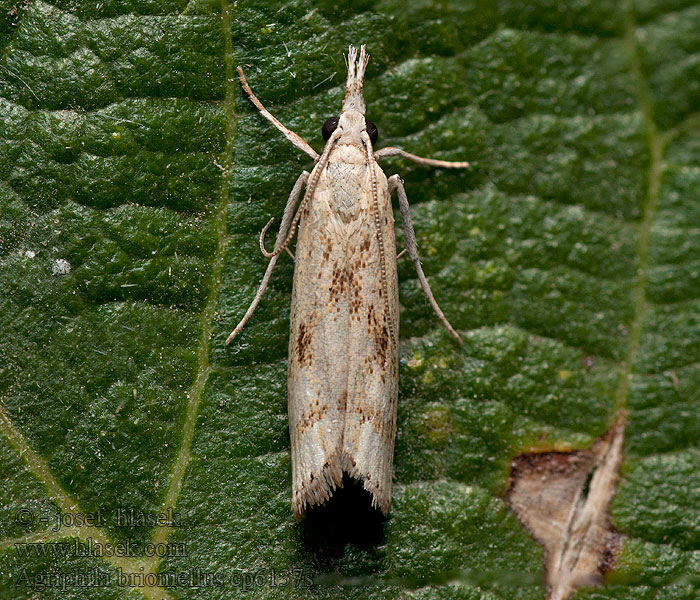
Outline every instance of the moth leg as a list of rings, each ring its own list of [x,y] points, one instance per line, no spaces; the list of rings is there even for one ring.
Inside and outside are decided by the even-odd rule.
[[[393,175],[388,180],[389,194],[396,189],[403,221],[406,245],[406,249],[413,262],[416,271],[423,291],[434,311],[452,337],[461,343],[463,343],[460,337],[448,321],[436,301],[431,291],[428,283],[421,266],[413,227],[410,215],[410,209],[403,183],[398,175]]]
[[[405,248],[398,254],[397,254],[396,258],[397,260],[403,256],[407,251],[407,249]]]
[[[446,168],[469,168],[469,162],[453,162],[420,157],[396,147],[385,147],[374,153],[375,160],[387,157],[396,156],[400,156],[424,166],[428,166]]]
[[[308,171],[304,171],[297,180],[291,192],[285,208],[280,228],[276,240],[276,245],[286,238],[294,213],[294,210],[301,193],[302,188],[307,182],[309,175]],[[257,307],[265,292],[275,265],[279,256],[279,254],[271,258],[265,273],[255,297],[242,319],[226,340],[226,346],[237,336]]]
[[[249,97],[252,103],[258,108],[259,112],[277,128],[295,147],[309,155],[314,161],[318,160],[319,156],[308,143],[297,134],[286,127],[270,113],[266,109],[254,94],[250,88],[245,78],[242,68],[239,66],[237,70],[242,87]]]

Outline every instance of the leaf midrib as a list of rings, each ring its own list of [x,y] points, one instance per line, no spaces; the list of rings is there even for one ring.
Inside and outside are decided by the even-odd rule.
[[[233,165],[233,151],[237,120],[235,109],[235,90],[236,84],[232,37],[232,8],[228,0],[222,0],[222,21],[225,55],[225,87],[226,93],[224,104],[226,119],[226,143],[224,154],[220,157],[222,174],[218,203],[214,219],[217,242],[217,248],[212,265],[210,289],[204,311],[201,316],[201,326],[198,356],[198,368],[196,380],[187,395],[189,399],[187,408],[182,441],[172,472],[171,480],[162,506],[163,512],[176,507],[184,478],[191,455],[191,449],[200,401],[209,376],[213,370],[210,361],[210,347],[214,324],[214,318],[221,286],[221,278],[227,242],[227,223],[226,219],[229,196],[229,182]],[[154,531],[151,542],[156,546],[165,544],[172,528],[167,525],[159,525]],[[161,558],[155,555],[144,559],[147,572],[155,572]]]
[[[636,36],[636,24],[629,0],[625,0],[624,9],[624,40],[637,86],[637,94],[641,112],[647,131],[647,141],[651,158],[647,176],[647,184],[646,195],[642,207],[643,218],[638,228],[638,234],[636,255],[637,261],[637,275],[632,292],[633,298],[633,318],[626,352],[621,364],[619,383],[615,398],[616,413],[625,409],[635,362],[640,345],[643,327],[649,308],[649,302],[646,295],[650,234],[656,212],[663,171],[663,156],[667,139],[660,134],[655,119],[648,84],[644,77],[641,62],[640,51]]]

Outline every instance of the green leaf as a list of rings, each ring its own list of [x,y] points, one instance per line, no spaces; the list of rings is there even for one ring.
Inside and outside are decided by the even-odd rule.
[[[580,589],[577,598],[695,598],[700,587],[699,436],[700,268],[699,234],[700,7],[681,0],[534,2],[439,1],[318,2],[115,0],[99,2],[0,0],[0,580],[1,598],[369,598],[543,598],[542,551],[505,504],[511,459],[522,452],[586,448],[626,410],[625,458],[610,515],[622,545],[604,587]],[[404,177],[426,275],[444,312],[465,338],[464,348],[452,343],[423,298],[409,259],[400,259],[401,339],[399,415],[392,510],[386,523],[344,537],[292,521],[286,403],[286,361],[292,264],[282,256],[265,299],[231,347],[223,342],[254,296],[266,262],[257,249],[259,231],[271,216],[279,217],[295,178],[312,164],[258,114],[239,88],[234,67],[243,64],[252,88],[272,113],[320,151],[322,122],[340,110],[347,44],[366,43],[371,56],[366,85],[368,116],[379,128],[380,142],[426,156],[471,162],[466,172],[425,169],[396,159],[384,169]],[[124,526],[119,514],[152,515],[174,508],[177,526]],[[129,547],[130,556],[78,556],[97,544]],[[65,576],[102,572],[104,585],[85,586]],[[149,543],[168,544],[169,556],[151,556]],[[88,513],[104,519],[96,525],[75,520]]]

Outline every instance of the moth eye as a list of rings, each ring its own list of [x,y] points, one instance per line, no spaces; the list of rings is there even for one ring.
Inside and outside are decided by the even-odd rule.
[[[328,119],[324,124],[322,128],[322,135],[325,141],[329,141],[328,140],[333,132],[337,128],[339,121],[339,117],[335,116]]]
[[[372,145],[375,145],[378,139],[378,131],[376,125],[369,120],[365,119],[366,130],[370,138]]]

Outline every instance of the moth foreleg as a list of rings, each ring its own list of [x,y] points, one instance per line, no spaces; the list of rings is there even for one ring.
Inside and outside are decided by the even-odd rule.
[[[375,160],[378,159],[394,156],[399,156],[425,166],[429,166],[445,168],[469,168],[469,162],[453,162],[420,157],[396,147],[385,147],[374,153]]]
[[[319,156],[308,143],[297,134],[286,127],[267,110],[251,90],[247,82],[241,67],[239,66],[237,70],[242,87],[249,97],[252,103],[258,108],[259,112],[277,128],[295,147],[309,155],[314,161],[318,160]]]
[[[297,180],[291,192],[285,208],[279,231],[276,240],[276,245],[282,242],[285,238],[287,234],[294,215],[294,210],[300,196],[302,188],[306,183],[310,174],[304,170]],[[226,346],[237,336],[257,307],[265,292],[275,265],[279,256],[279,254],[271,258],[265,273],[255,297],[242,319],[226,340]]]
[[[404,226],[406,249],[413,262],[416,271],[423,291],[434,311],[452,337],[461,343],[463,343],[460,337],[448,321],[436,301],[432,293],[421,266],[413,227],[410,215],[410,209],[403,183],[398,175],[393,175],[388,180],[388,187],[390,195],[396,189]]]

